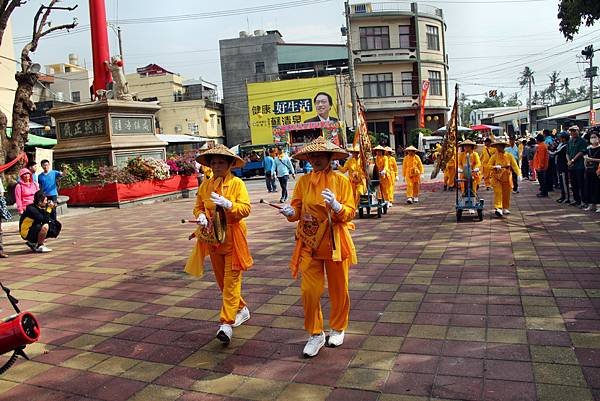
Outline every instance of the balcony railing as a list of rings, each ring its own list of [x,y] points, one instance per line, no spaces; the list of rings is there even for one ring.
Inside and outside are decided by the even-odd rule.
[[[392,12],[413,13],[432,15],[443,19],[443,10],[430,5],[419,4],[415,3],[404,3],[393,2],[370,3],[366,2],[364,3],[360,3],[352,4],[350,13],[353,15],[361,15],[373,13],[388,13]]]

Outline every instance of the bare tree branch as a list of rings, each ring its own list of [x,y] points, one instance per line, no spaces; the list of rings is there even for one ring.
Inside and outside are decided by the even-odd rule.
[[[40,39],[44,36],[51,32],[63,29],[73,29],[77,24],[75,18],[72,24],[66,24],[50,28],[44,31],[44,27],[47,25],[47,21],[50,15],[53,10],[64,10],[71,11],[77,8],[77,4],[73,7],[55,7],[55,4],[60,0],[51,0],[48,6],[41,5],[34,18],[33,31],[32,40],[23,47],[21,54],[21,64],[22,72],[28,72],[31,65],[31,60],[29,54],[36,51]]]
[[[8,24],[11,15],[15,8],[19,7],[25,4],[27,0],[3,0],[0,4],[0,45],[2,44],[2,40],[4,32]]]

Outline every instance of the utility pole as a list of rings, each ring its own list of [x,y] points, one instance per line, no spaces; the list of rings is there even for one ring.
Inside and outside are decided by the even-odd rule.
[[[596,75],[597,77],[597,68],[593,66],[593,60],[594,52],[599,50],[594,50],[592,45],[588,45],[585,49],[581,51],[581,54],[585,56],[588,61],[589,59],[589,69],[586,69],[585,73],[585,77],[590,79],[590,94],[589,105],[590,109],[589,113],[589,125],[592,126],[595,122],[595,112],[593,100],[594,99],[593,92],[593,80]]]
[[[533,133],[533,127],[531,115],[532,96],[531,91],[532,93],[532,76],[531,74],[528,78],[528,118],[529,134],[532,135]]]
[[[123,52],[122,41],[121,30],[120,26],[117,26],[117,32],[119,51],[121,60],[124,62],[124,56]],[[123,64],[122,70],[123,68],[123,73],[125,73],[125,70],[124,63]]]
[[[352,122],[354,130],[354,135],[358,134],[357,133],[357,120],[358,110],[356,90],[356,82],[355,80],[354,69],[352,47],[351,31],[350,20],[350,6],[348,1],[345,1],[345,6],[346,24],[345,31],[347,40],[348,58],[348,65],[350,80],[351,101],[352,105]]]

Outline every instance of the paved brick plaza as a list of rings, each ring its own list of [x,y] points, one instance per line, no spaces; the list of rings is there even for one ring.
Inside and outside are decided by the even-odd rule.
[[[408,207],[399,202],[384,219],[357,220],[354,235],[361,263],[351,270],[351,322],[343,348],[325,349],[310,361],[299,356],[308,335],[304,332],[298,281],[291,280],[287,266],[292,250],[293,228],[271,208],[258,203],[260,197],[270,200],[260,182],[250,183],[253,209],[249,222],[249,239],[256,265],[244,278],[244,293],[252,312],[252,319],[236,330],[231,345],[224,349],[214,338],[220,305],[219,292],[210,273],[198,281],[181,272],[193,243],[186,239],[192,228],[178,222],[190,216],[193,199],[119,209],[110,209],[65,217],[62,237],[48,244],[55,252],[34,256],[17,238],[15,225],[5,225],[8,259],[0,261],[0,280],[11,288],[24,308],[35,312],[42,325],[42,341],[27,349],[33,361],[21,361],[0,378],[0,400],[136,400],[287,400],[401,401],[450,400],[520,400],[569,401],[600,400],[600,217],[535,197],[532,183],[524,183],[522,193],[513,197],[512,216],[502,221],[490,219],[490,192],[482,193],[488,202],[485,221],[455,223],[454,194],[437,191],[423,193],[421,205]],[[9,315],[10,306],[2,300],[3,316]]]

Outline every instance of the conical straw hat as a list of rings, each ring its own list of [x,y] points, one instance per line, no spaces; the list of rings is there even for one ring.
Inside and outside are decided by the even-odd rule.
[[[405,151],[413,151],[418,152],[418,149],[411,145],[411,146],[408,147],[403,150]]]
[[[373,151],[380,150],[385,152],[386,150],[383,146],[379,145],[377,146],[372,149]]]
[[[314,153],[327,153],[331,154],[332,160],[338,160],[347,158],[349,156],[348,152],[347,152],[338,146],[328,141],[320,136],[308,144],[303,147],[300,151],[293,156],[294,159],[299,160],[308,160],[308,155]]]
[[[239,168],[245,166],[245,161],[241,158],[232,152],[225,146],[221,144],[217,144],[216,146],[203,152],[195,158],[200,163],[206,166],[209,166],[209,160],[211,156],[223,156],[232,160],[231,168]]]
[[[511,145],[506,141],[501,139],[498,139],[493,142],[492,142],[491,146],[497,146],[502,145],[507,146]]]
[[[468,139],[464,141],[459,144],[463,146],[466,145],[476,146],[477,144],[471,140]]]
[[[393,149],[391,147],[388,146],[384,147],[384,148],[386,152],[394,153]]]

